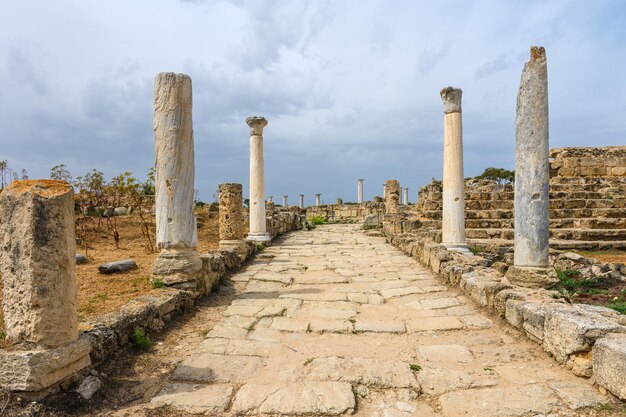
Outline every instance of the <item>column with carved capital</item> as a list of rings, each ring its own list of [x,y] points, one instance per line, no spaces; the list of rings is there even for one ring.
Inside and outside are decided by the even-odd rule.
[[[302,209],[304,209],[304,195],[299,195],[299,207]]]
[[[263,129],[268,123],[264,117],[252,116],[245,119],[250,129],[250,198],[249,221],[250,227],[247,239],[256,242],[269,242],[271,239],[266,227],[265,189],[264,188],[264,168],[263,145]]]
[[[321,204],[321,194],[316,194],[315,204],[316,206],[320,206]]]
[[[357,203],[361,204],[362,202],[363,204],[363,185],[364,179],[358,179],[357,199]]]
[[[443,190],[442,243],[447,248],[467,252],[465,229],[464,182],[462,120],[462,112],[461,108],[462,90],[457,88],[447,87],[440,92],[442,98],[444,115]]]

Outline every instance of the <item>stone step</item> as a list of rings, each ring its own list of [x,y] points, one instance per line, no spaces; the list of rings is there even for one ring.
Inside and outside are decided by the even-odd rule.
[[[610,207],[608,208],[578,208],[556,209],[550,209],[550,219],[609,218],[622,218],[626,217],[626,208],[616,208]],[[466,210],[466,219],[512,219],[514,214],[513,209],[508,210],[498,209],[493,210]],[[411,212],[413,216],[421,220],[440,220],[442,217],[442,210],[415,210]]]
[[[626,229],[626,217],[604,218],[600,217],[594,218],[550,218],[550,229],[565,229],[569,228],[582,229]],[[514,229],[514,219],[475,219],[467,218],[465,223],[466,229]],[[441,228],[441,220],[431,219],[420,219],[419,223],[421,228]]]
[[[550,248],[562,250],[600,250],[615,249],[626,250],[626,240],[606,241],[580,241],[572,240],[550,239]],[[514,241],[505,239],[468,239],[468,244],[474,247],[491,252],[495,252],[498,248],[514,246]]]
[[[605,241],[626,240],[626,229],[587,229],[564,228],[560,229],[550,229],[550,237],[555,239],[568,240],[593,241]],[[514,239],[514,229],[466,229],[466,235],[468,239],[488,239],[492,238],[510,240]]]

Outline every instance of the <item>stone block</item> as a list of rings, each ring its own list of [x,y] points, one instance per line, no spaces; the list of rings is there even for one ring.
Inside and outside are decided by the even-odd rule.
[[[592,354],[593,367],[594,375],[598,384],[603,387],[622,400],[626,400],[626,334],[619,334],[617,335],[611,335],[597,340],[593,347]]]

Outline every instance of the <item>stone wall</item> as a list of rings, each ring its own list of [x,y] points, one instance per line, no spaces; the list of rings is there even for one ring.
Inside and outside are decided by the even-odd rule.
[[[380,203],[366,202],[367,203],[355,204],[335,204],[315,206],[308,207],[306,210],[306,218],[309,219],[313,217],[321,217],[331,222],[363,222],[368,216],[375,215],[382,219],[385,209],[384,203]]]
[[[611,147],[577,147],[555,148],[550,151],[551,164],[551,177],[622,177],[626,176],[626,146],[613,146]]]
[[[594,377],[597,384],[622,400],[626,399],[626,380],[623,376],[626,369],[626,317],[613,310],[604,307],[580,304],[571,304],[559,299],[554,299],[548,290],[523,288],[509,283],[501,272],[489,267],[489,261],[479,256],[468,256],[458,252],[447,250],[445,246],[433,242],[429,233],[422,231],[409,234],[387,234],[387,241],[432,269],[445,283],[457,286],[477,303],[492,314],[505,320],[528,338],[541,346],[548,354],[575,374],[582,377]]]

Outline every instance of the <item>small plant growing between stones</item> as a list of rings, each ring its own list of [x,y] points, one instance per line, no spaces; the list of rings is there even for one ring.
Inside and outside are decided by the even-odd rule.
[[[165,287],[165,283],[160,279],[156,279],[152,281],[152,287],[156,289],[160,288],[164,288]]]
[[[486,367],[485,366],[484,371],[489,372],[493,372],[493,369],[488,367]]]
[[[412,371],[417,372],[421,371],[422,367],[420,365],[416,364],[410,364],[409,366]]]
[[[256,246],[256,250],[260,252],[264,250],[265,249],[265,245],[261,244],[262,243],[258,243],[254,246]]]
[[[304,366],[308,366],[314,359],[315,358],[309,358],[305,360],[303,364]]]
[[[356,319],[352,318],[348,320],[353,324],[356,324]]]
[[[322,217],[320,216],[314,216],[309,219],[309,222],[314,225],[320,225],[329,223]]]
[[[133,333],[131,338],[135,346],[143,350],[147,350],[152,344],[151,340],[146,334],[144,329],[137,328]]]
[[[6,333],[4,332],[0,332],[0,340],[5,340],[6,338]]]
[[[552,352],[547,352],[548,357],[553,358],[554,356]]]

